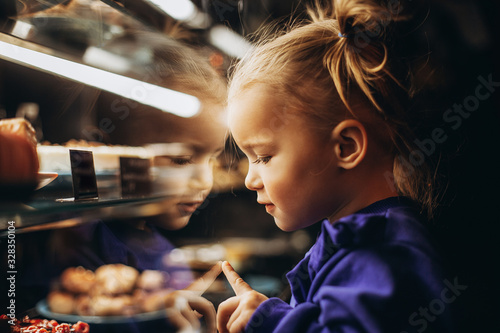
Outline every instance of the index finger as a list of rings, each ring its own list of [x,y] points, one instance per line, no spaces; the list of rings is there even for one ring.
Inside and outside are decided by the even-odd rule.
[[[238,275],[230,264],[226,261],[225,260],[222,264],[222,269],[227,279],[235,293],[238,296],[248,291],[252,291],[253,289]]]
[[[200,297],[210,286],[216,279],[221,272],[221,262],[216,263],[211,269],[202,276],[196,280],[187,287],[185,289],[193,292]]]

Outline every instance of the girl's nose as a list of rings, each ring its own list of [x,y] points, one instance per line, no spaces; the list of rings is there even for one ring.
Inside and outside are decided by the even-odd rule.
[[[192,176],[190,180],[190,188],[200,191],[209,190],[213,187],[213,172],[212,167],[209,163],[201,165],[193,165]]]
[[[255,172],[254,167],[250,164],[247,175],[245,179],[245,186],[249,189],[255,191],[256,191],[264,186],[263,185],[261,179],[257,173]]]

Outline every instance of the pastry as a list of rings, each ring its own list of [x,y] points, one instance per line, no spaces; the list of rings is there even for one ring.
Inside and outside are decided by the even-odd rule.
[[[139,274],[139,273],[135,268],[121,264],[111,264],[99,267],[95,272],[95,281],[96,279],[95,292],[98,294],[117,294],[130,293],[134,287]]]
[[[144,270],[139,276],[137,283],[137,287],[144,290],[156,290],[161,289],[166,286],[167,277],[168,277],[167,273],[153,270]]]
[[[69,314],[74,313],[75,304],[75,297],[71,293],[59,291],[51,291],[47,297],[47,301],[50,308],[53,312],[65,314]]]
[[[140,309],[144,312],[148,312],[157,311],[165,308],[168,297],[173,291],[172,289],[162,289],[151,293],[147,293],[142,299],[139,305]]]
[[[65,290],[76,294],[81,293],[88,293],[94,284],[95,278],[95,273],[80,266],[78,267],[71,267],[66,269],[61,275],[61,283]]]
[[[106,316],[127,315],[128,310],[132,305],[132,296],[128,295],[110,296],[106,295],[101,295],[93,297],[89,300],[90,304],[90,311],[92,315],[97,316]]]
[[[0,120],[0,184],[7,184],[11,185],[22,184],[36,184],[39,167],[38,157],[36,147],[37,143],[34,129],[28,121],[23,118],[12,118],[10,119],[4,119]]]

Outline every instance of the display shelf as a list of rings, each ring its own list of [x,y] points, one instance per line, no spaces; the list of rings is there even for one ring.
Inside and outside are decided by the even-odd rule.
[[[29,232],[33,231],[68,227],[88,222],[99,220],[103,220],[154,216],[163,213],[165,209],[164,200],[168,199],[168,196],[153,195],[148,197],[104,199],[81,201],[59,201],[55,198],[33,197],[32,199],[20,202],[0,202],[0,237],[5,236],[8,232],[9,225],[15,225],[15,233]]]

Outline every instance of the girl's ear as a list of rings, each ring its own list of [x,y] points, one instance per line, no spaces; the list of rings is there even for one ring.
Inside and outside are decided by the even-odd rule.
[[[338,166],[347,170],[352,169],[358,165],[365,157],[367,149],[367,133],[365,127],[358,121],[354,119],[350,119],[340,122],[332,131],[332,139],[334,143],[334,152],[336,156]]]

